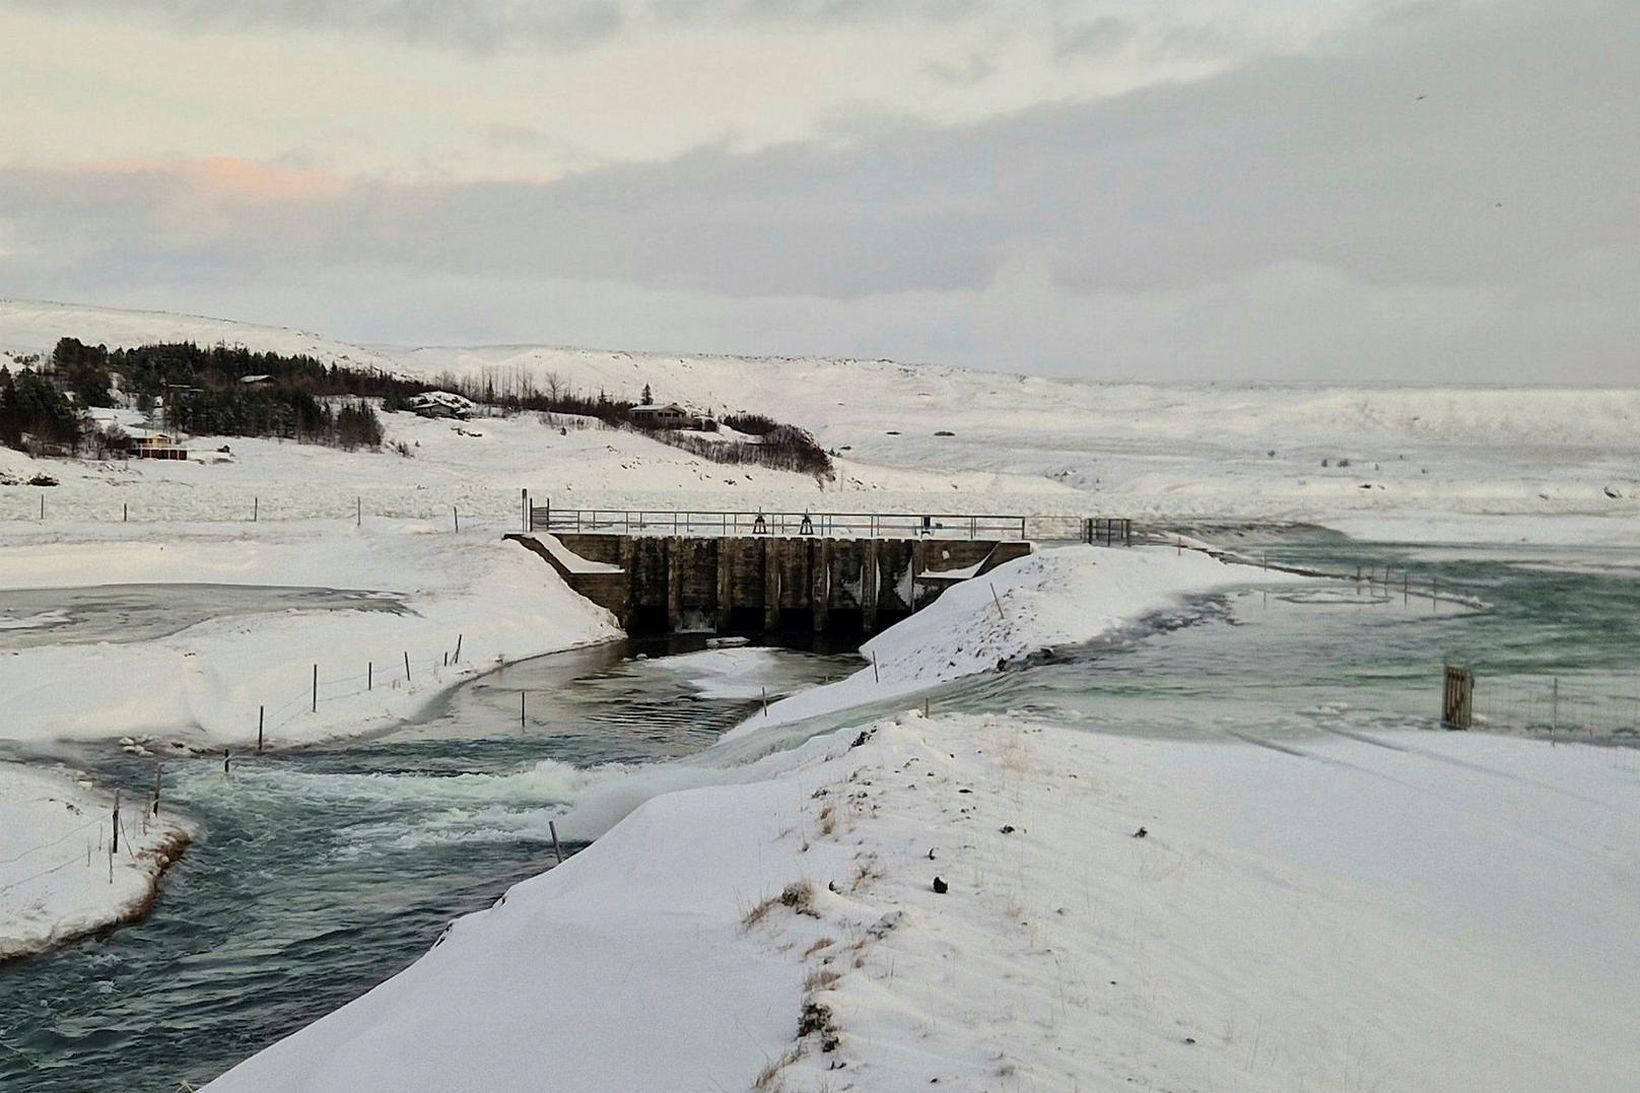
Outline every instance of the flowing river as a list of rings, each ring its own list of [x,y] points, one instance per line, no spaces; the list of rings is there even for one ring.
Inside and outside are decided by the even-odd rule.
[[[194,819],[202,835],[166,877],[160,901],[146,922],[0,969],[0,1087],[33,1090],[174,1090],[183,1079],[196,1085],[390,976],[425,951],[451,919],[493,903],[512,883],[553,865],[549,825],[592,778],[620,777],[623,768],[697,754],[770,697],[843,676],[860,663],[850,654],[775,648],[699,651],[616,645],[521,663],[454,689],[423,718],[383,737],[244,760],[225,776],[218,758],[167,762],[168,803]],[[1273,562],[1390,573],[1389,578],[1248,589],[1193,601],[1093,643],[929,691],[934,711],[1012,711],[1099,731],[1277,745],[1287,737],[1437,726],[1443,662],[1476,670],[1476,709],[1490,729],[1634,744],[1640,720],[1640,572],[1627,554],[1596,549],[1369,544],[1313,532],[1244,538],[1237,548]],[[139,790],[151,782],[152,766],[104,747],[71,754],[102,780]],[[907,699],[823,717],[781,735],[788,741],[908,706]],[[1447,592],[1482,605],[1430,598],[1430,577]],[[530,694],[526,723],[519,724],[518,692]]]

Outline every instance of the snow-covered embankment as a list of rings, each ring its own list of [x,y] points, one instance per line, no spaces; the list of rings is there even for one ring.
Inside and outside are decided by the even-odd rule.
[[[184,740],[198,746],[254,746],[260,719],[270,747],[367,732],[408,718],[446,687],[507,662],[620,636],[611,616],[577,596],[541,560],[495,536],[440,533],[419,522],[378,520],[359,529],[318,522],[242,526],[198,525],[173,526],[156,542],[132,525],[82,529],[71,543],[49,538],[0,547],[0,589],[32,589],[132,583],[358,590],[385,594],[368,609],[322,609],[221,615],[152,640],[46,644],[0,651],[0,694],[6,695],[6,718],[0,737],[28,741],[146,736]]]

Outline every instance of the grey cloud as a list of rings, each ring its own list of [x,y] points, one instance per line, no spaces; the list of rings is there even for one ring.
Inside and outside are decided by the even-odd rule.
[[[1059,28],[1054,39],[1054,56],[1062,60],[1072,58],[1094,58],[1106,56],[1131,42],[1136,37],[1136,30],[1128,21],[1112,16],[1104,16],[1089,21],[1072,24]]]
[[[575,50],[608,39],[623,26],[623,8],[616,0],[553,0],[549,4],[525,0],[117,0],[16,0],[23,5],[56,14],[83,12],[162,20],[180,29],[211,31],[253,31],[267,29],[292,29],[370,33],[423,45],[487,53],[520,46]]]
[[[756,300],[797,299],[856,315],[880,299],[1041,300],[1068,342],[1038,339],[1044,358],[1062,362],[1106,336],[1107,327],[1077,325],[1082,310],[1144,306],[1160,317],[1142,332],[1161,347],[1176,326],[1217,332],[1224,361],[1243,361],[1261,341],[1286,345],[1295,361],[1337,332],[1337,359],[1360,362],[1417,350],[1524,353],[1521,315],[1554,315],[1543,330],[1573,331],[1589,365],[1615,367],[1634,322],[1640,231],[1632,180],[1640,174],[1639,12],[1629,3],[1578,0],[1551,11],[1524,1],[1377,24],[1313,57],[1276,59],[1195,84],[1158,88],[1103,102],[1040,108],[990,123],[943,129],[895,129],[837,148],[791,145],[747,156],[709,148],[668,163],[607,168],[547,184],[509,182],[440,187],[358,184],[335,196],[241,207],[192,197],[164,172],[85,174],[0,171],[0,204],[12,223],[0,283],[122,287],[139,277],[206,269],[217,280],[299,277],[348,269],[392,270],[394,278],[621,285],[627,294],[686,293],[740,317],[769,314]],[[921,322],[908,308],[893,321],[871,311],[884,351],[914,351]],[[997,297],[1002,270],[1036,269],[1038,282]],[[1131,319],[1110,317],[1111,339],[1144,346]],[[779,351],[779,329],[756,331]]]
[[[1630,5],[1590,1],[1535,18],[1530,3],[1408,39],[1367,37],[1352,54],[1274,60],[1197,84],[1159,88],[1107,102],[1040,108],[979,126],[889,132],[839,149],[789,145],[746,156],[710,148],[670,162],[602,169],[548,184],[506,182],[447,187],[364,186],[302,212],[323,229],[292,235],[272,208],[245,222],[200,221],[201,244],[318,263],[359,255],[409,266],[527,271],[556,276],[611,278],[744,295],[782,292],[846,298],[893,290],[976,288],[1008,257],[1046,255],[1056,276],[1075,289],[1137,291],[1190,286],[1283,261],[1313,262],[1379,283],[1519,278],[1558,256],[1593,246],[1640,245],[1632,182],[1640,172],[1640,69],[1627,63],[1640,47],[1640,17]],[[168,236],[139,237],[166,185],[161,176],[84,179],[39,184],[44,215],[57,219],[69,205],[97,219],[128,217],[136,246],[165,247]]]
[[[968,57],[966,61],[957,63],[943,62],[933,62],[925,66],[925,70],[937,78],[948,83],[965,86],[971,86],[982,82],[995,72],[995,65],[982,53],[975,53]]]
[[[435,48],[451,48],[481,53],[543,47],[567,52],[603,43],[636,21],[652,19],[664,24],[817,26],[910,19],[942,23],[960,21],[988,11],[993,0],[9,0],[13,3],[53,14],[89,13],[165,22],[176,29],[208,31],[248,31],[292,29],[374,34]]]

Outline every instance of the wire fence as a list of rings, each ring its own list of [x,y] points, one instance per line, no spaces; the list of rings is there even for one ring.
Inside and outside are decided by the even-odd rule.
[[[1491,675],[1476,673],[1473,695],[1474,723],[1477,727],[1562,738],[1570,738],[1640,743],[1640,673],[1627,681],[1615,675]]]
[[[1319,578],[1335,582],[1343,587],[1344,594],[1377,603],[1398,603],[1404,606],[1425,605],[1431,613],[1438,614],[1445,606],[1472,609],[1485,609],[1487,602],[1472,591],[1442,576],[1439,572],[1392,566],[1386,563],[1362,563],[1349,568],[1296,563],[1271,557],[1266,553],[1255,554],[1214,548],[1176,535],[1159,536],[1147,534],[1144,541],[1154,544],[1173,545],[1181,554],[1186,550],[1198,550],[1222,561],[1283,573]]]
[[[463,647],[464,634],[455,634],[450,642],[432,650],[423,645],[415,649],[379,650],[350,660],[351,670],[329,663],[313,663],[301,672],[301,683],[294,679],[278,688],[282,700],[274,704],[259,704],[256,710],[257,739],[259,747],[283,742],[284,730],[305,720],[331,719],[329,707],[336,702],[368,696],[380,691],[385,699],[410,689],[437,688],[466,679],[486,665],[500,666],[504,658],[498,656],[481,664]],[[367,716],[369,711],[354,703],[349,713]]]
[[[56,492],[48,487],[0,489],[0,524],[47,525],[64,522],[150,524],[250,524],[298,521],[333,521],[359,524],[372,519],[434,522],[450,529],[459,526],[505,529],[515,520],[516,495],[507,491],[466,491],[403,489],[345,492],[327,489],[246,491],[227,489],[144,489],[122,499],[119,489]]]
[[[134,864],[137,860],[137,853],[120,812],[119,798],[116,794],[109,816],[99,815],[73,827],[53,839],[24,849],[12,857],[0,860],[0,865],[13,865],[57,847],[95,828],[97,832],[95,852],[88,834],[83,849],[77,846],[65,857],[54,855],[50,860],[54,863],[0,885],[0,893],[5,893],[74,866],[101,869],[105,854],[108,883],[114,882],[113,864],[118,854]],[[150,817],[157,809],[157,803],[145,802],[142,813],[141,833],[147,836]]]

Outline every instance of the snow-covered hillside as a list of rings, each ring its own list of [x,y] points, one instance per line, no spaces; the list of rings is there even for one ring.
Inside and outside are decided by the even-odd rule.
[[[46,352],[60,335],[125,345],[179,338],[312,354],[321,359],[368,364],[422,377],[530,374],[543,387],[551,376],[566,388],[635,398],[646,384],[658,397],[713,409],[752,409],[807,427],[849,462],[846,478],[887,494],[954,490],[967,507],[1097,511],[1177,518],[1246,517],[1313,519],[1348,513],[1392,515],[1397,512],[1640,515],[1640,389],[1603,390],[1100,384],[878,361],[674,355],[544,347],[415,348],[361,347],[291,330],[153,313],[0,300],[0,351]],[[583,481],[580,490],[608,488],[615,503],[657,503],[662,483],[645,500],[635,483]],[[1050,503],[1037,490],[1050,485],[1075,492]],[[918,474],[914,481],[891,482],[885,467]],[[909,496],[893,504],[910,508],[926,504]]]

